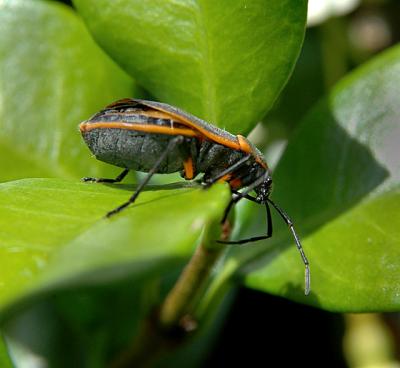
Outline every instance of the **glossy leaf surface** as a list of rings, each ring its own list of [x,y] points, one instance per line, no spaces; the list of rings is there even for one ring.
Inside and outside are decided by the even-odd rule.
[[[184,188],[180,185],[166,186],[153,192],[151,187],[140,195],[137,203],[122,213],[110,219],[103,219],[105,213],[127,200],[134,188],[124,185],[100,185],[51,179],[29,179],[0,184],[0,245],[0,259],[2,271],[0,275],[0,306],[3,310],[13,302],[48,289],[95,283],[103,283],[126,276],[142,278],[148,275],[158,275],[169,266],[178,265],[189,255],[204,226],[220,219],[229,197],[229,192],[222,186],[215,186],[207,191],[196,188]]]
[[[303,264],[286,229],[280,226],[275,239],[268,244],[280,243],[280,247],[261,246],[261,250],[254,245],[248,250],[242,248],[237,255],[240,262],[252,260],[243,270],[246,285],[292,298],[327,309],[342,311],[398,310],[400,306],[400,287],[398,281],[400,269],[400,230],[398,226],[400,210],[400,162],[399,157],[400,125],[399,121],[400,69],[400,48],[396,47],[379,56],[344,79],[335,87],[329,96],[321,101],[304,120],[290,142],[275,172],[275,189],[271,197],[294,219],[311,264],[312,280],[312,293],[308,298],[302,297],[303,283]],[[281,222],[280,218],[275,218],[275,223]]]
[[[229,0],[217,1],[211,0],[185,1],[159,0],[144,1],[138,0],[74,0],[75,5],[99,44],[122,66],[159,100],[175,105],[234,133],[247,133],[268,110],[287,81],[299,52],[303,38],[306,16],[307,0]]]
[[[96,44],[77,15],[68,7],[56,2],[21,0],[5,0],[0,3],[0,157],[0,181],[26,177],[75,177],[98,174],[101,165],[93,160],[81,139],[77,126],[83,120],[88,118],[98,110],[116,99],[138,94],[133,80],[118,67]]]
[[[2,368],[14,368],[14,366],[9,356],[9,351],[4,338],[1,334],[0,337],[0,364]]]

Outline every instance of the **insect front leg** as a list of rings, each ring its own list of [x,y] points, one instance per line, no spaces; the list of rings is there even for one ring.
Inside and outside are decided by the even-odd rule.
[[[266,209],[267,219],[267,234],[265,235],[248,238],[236,241],[216,241],[219,243],[225,244],[240,245],[261,240],[269,239],[272,235],[273,230],[273,226],[271,212],[268,202],[264,203]],[[259,204],[263,204],[254,197],[246,193],[237,191],[232,189],[233,197],[229,204],[224,213],[224,216],[221,223],[225,222],[228,215],[233,206],[241,199],[246,199],[253,202]]]
[[[242,192],[237,191],[231,188],[232,192],[232,198],[224,212],[224,215],[221,221],[221,224],[225,222],[233,206],[237,203],[242,199],[245,198],[254,202],[259,203],[260,203],[257,199],[253,197],[248,194],[250,192],[264,181],[266,176],[264,175],[263,175],[258,178]]]

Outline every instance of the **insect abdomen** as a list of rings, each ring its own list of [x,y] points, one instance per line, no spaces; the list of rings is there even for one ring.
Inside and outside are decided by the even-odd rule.
[[[170,140],[174,137],[162,134],[151,134],[132,130],[99,128],[84,132],[83,136],[89,148],[97,159],[120,167],[132,169],[138,171],[148,172],[155,164],[157,160],[165,151]],[[157,171],[159,173],[170,173],[182,170],[183,166],[182,159],[180,155],[179,146],[168,155],[168,159],[163,162]]]

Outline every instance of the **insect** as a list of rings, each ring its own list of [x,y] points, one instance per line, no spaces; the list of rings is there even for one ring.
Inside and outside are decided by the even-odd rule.
[[[87,120],[81,123],[79,127],[84,140],[97,159],[125,169],[115,179],[83,177],[85,182],[97,182],[116,183],[122,181],[130,170],[146,172],[147,175],[127,201],[106,214],[107,217],[113,216],[134,202],[140,193],[155,173],[171,173],[179,171],[184,179],[192,181],[199,173],[203,173],[201,183],[206,187],[220,181],[229,183],[232,193],[232,197],[221,222],[225,221],[231,208],[242,198],[265,206],[267,217],[267,231],[266,235],[235,241],[218,241],[227,244],[243,244],[272,237],[272,222],[270,205],[274,208],[289,227],[305,267],[305,294],[308,295],[310,290],[310,273],[309,264],[291,220],[285,212],[270,199],[272,180],[269,168],[261,153],[251,142],[241,135],[233,135],[177,108],[163,103],[129,98],[114,102]],[[257,195],[251,196],[252,190]]]

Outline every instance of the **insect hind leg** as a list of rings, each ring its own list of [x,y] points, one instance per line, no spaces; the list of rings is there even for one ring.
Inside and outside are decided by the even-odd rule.
[[[105,178],[100,178],[86,177],[82,178],[82,181],[87,182],[106,183],[118,183],[122,181],[130,171],[129,169],[124,169],[115,179]]]
[[[148,183],[153,175],[157,172],[158,168],[161,166],[168,156],[168,155],[176,146],[184,141],[184,136],[178,136],[170,140],[167,147],[163,153],[158,159],[152,168],[148,172],[148,173],[142,182],[138,186],[136,190],[133,195],[129,199],[129,200],[125,202],[113,210],[108,212],[105,216],[108,218],[118,213],[131,204],[134,203],[137,198],[141,192]]]

